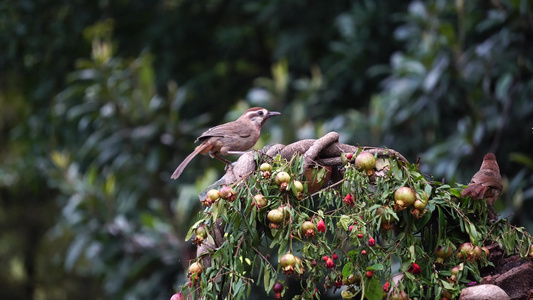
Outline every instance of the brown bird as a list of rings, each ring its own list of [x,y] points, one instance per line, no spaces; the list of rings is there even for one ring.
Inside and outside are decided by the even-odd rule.
[[[177,168],[172,175],[170,179],[177,179],[181,174],[187,165],[198,153],[205,154],[209,153],[212,158],[216,158],[228,164],[231,163],[218,155],[241,154],[245,151],[251,149],[259,139],[261,129],[267,119],[280,114],[279,112],[271,112],[264,108],[258,107],[248,109],[242,116],[240,116],[237,120],[211,128],[204,132],[195,142],[202,142],[192,153],[188,155],[185,159]]]
[[[481,199],[485,198],[488,203],[491,207],[501,194],[503,186],[499,168],[495,155],[492,153],[487,153],[484,157],[480,170],[474,175],[466,188],[462,191],[461,196],[464,197],[469,196],[475,199]]]

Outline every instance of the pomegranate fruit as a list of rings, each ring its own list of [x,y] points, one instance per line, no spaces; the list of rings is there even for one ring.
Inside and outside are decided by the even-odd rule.
[[[444,261],[453,255],[452,247],[450,246],[447,247],[443,246],[437,246],[434,251],[434,252],[436,256],[437,257],[436,262],[440,264],[444,263]]]
[[[273,290],[275,294],[275,299],[279,299],[281,298],[281,294],[283,291],[283,285],[280,283],[278,282],[274,284]]]
[[[420,210],[418,211],[423,211],[427,205],[427,203],[422,201],[418,199],[416,200],[415,200],[414,204],[414,208]]]
[[[484,253],[486,258],[488,258],[490,254],[490,252],[488,248],[484,246],[482,247],[481,248],[481,249]]]
[[[362,151],[355,159],[355,165],[359,170],[364,171],[370,172],[374,169],[376,164],[376,160],[374,156],[370,152]]]
[[[457,281],[457,275],[459,274],[460,270],[460,268],[456,266],[457,267],[453,267],[450,272],[451,273],[451,277],[448,278],[448,282],[449,280],[452,284],[453,283]]]
[[[199,226],[196,230],[196,235],[194,243],[198,245],[201,245],[207,236],[207,232],[204,226]]]
[[[316,227],[314,223],[310,221],[306,221],[302,223],[301,228],[301,234],[306,237],[309,238],[313,237],[316,233]]]
[[[411,188],[407,187],[401,187],[396,190],[394,195],[395,203],[395,208],[398,212],[399,211],[403,210],[411,206],[415,201],[415,194],[413,190]]]
[[[236,196],[232,188],[228,186],[224,186],[220,191],[220,197],[226,200],[230,201],[234,201],[236,198]]]
[[[469,243],[464,243],[460,246],[458,255],[457,256],[459,259],[472,260],[475,258],[474,250],[474,246],[472,244],[468,242]]]
[[[457,267],[453,267],[450,272],[451,272],[452,277],[453,276],[457,276],[458,272],[459,274],[460,268],[456,266]]]
[[[303,274],[303,267],[302,260],[298,257],[290,253],[287,253],[281,257],[280,261],[280,265],[282,268],[282,272],[286,275],[290,276],[296,273],[301,274]]]
[[[402,291],[398,291],[393,293],[390,298],[392,300],[408,300],[409,298],[408,294],[406,292]]]
[[[302,183],[302,182],[295,180],[293,183],[293,184],[295,188],[295,196],[299,199],[297,200],[302,200],[304,198],[304,194],[303,193],[304,187]]]
[[[182,297],[181,292],[178,293],[173,295],[170,299],[171,300],[183,300],[183,295]]]
[[[207,192],[207,198],[214,202],[220,198],[220,193],[219,191],[215,189],[212,189]]]
[[[452,294],[446,290],[442,290],[442,292],[441,296],[442,296],[441,300],[451,300],[452,298]]]
[[[293,254],[289,253],[283,255],[280,260],[280,264],[282,268],[283,273],[287,275],[291,275],[295,273],[295,266],[297,262],[296,258]]]
[[[268,205],[268,200],[262,194],[258,194],[254,196],[254,202],[257,207],[258,208],[260,209]]]
[[[189,267],[189,273],[193,275],[198,274],[200,274],[203,270],[203,269],[202,265],[198,262],[193,262]]]
[[[359,284],[361,280],[361,279],[358,275],[352,274],[351,274],[344,279],[343,278],[343,283],[346,285]]]
[[[481,248],[482,247],[476,246],[475,246],[473,250],[473,258],[476,259],[480,258],[482,256],[482,252],[483,252]]]
[[[342,290],[341,293],[341,298],[344,300],[349,300],[353,299],[353,294],[348,290]]]
[[[284,171],[277,173],[275,179],[276,184],[281,185],[283,183],[287,183],[289,182],[291,178],[290,175],[286,172],[282,172]]]
[[[387,212],[387,206],[383,206],[376,209],[376,215],[380,216],[380,228],[384,230],[392,230],[393,228],[393,216],[388,213]]]
[[[280,225],[283,221],[284,217],[284,211],[281,210],[283,209],[277,208],[272,210],[267,214],[267,218],[270,223],[270,228],[275,229],[279,228],[279,223]]]
[[[271,172],[272,170],[272,166],[268,163],[262,163],[260,166],[260,170],[264,172]]]
[[[303,192],[304,187],[301,181],[299,181],[295,180],[293,183],[297,192],[299,193]]]

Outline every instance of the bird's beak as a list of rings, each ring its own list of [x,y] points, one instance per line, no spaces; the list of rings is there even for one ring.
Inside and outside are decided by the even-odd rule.
[[[280,112],[279,112],[272,111],[268,113],[268,117],[277,116],[275,115],[280,115]]]

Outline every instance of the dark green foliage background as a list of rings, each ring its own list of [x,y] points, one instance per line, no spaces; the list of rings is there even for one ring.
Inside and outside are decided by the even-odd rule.
[[[269,123],[257,147],[276,142],[288,143],[305,138],[316,138],[331,130],[339,132],[343,143],[391,147],[414,162],[420,155],[422,170],[438,178],[466,183],[479,166],[484,152],[496,152],[505,180],[505,192],[497,207],[502,216],[533,230],[533,139],[533,10],[531,1],[519,0],[485,2],[457,1],[345,1],[325,2],[289,1],[187,1],[167,0],[83,1],[7,0],[0,3],[0,224],[0,263],[5,269],[0,274],[0,299],[168,299],[180,282],[194,249],[183,238],[200,206],[195,195],[222,174],[223,165],[204,157],[194,160],[179,181],[168,180],[173,169],[193,148],[192,140],[207,127],[237,118],[246,107],[260,105],[283,113],[277,120]]]

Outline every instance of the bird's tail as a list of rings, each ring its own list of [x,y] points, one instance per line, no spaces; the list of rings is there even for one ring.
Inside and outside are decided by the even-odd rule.
[[[171,179],[178,179],[181,174],[190,161],[197,155],[200,153],[205,153],[210,150],[206,148],[210,146],[206,144],[208,143],[204,143],[198,146],[197,146],[195,150],[185,158],[185,160],[178,166],[174,172],[171,177]]]

